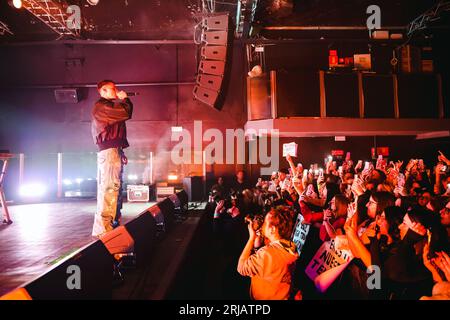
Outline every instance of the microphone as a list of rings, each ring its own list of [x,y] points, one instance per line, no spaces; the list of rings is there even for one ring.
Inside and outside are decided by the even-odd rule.
[[[139,95],[139,92],[126,92],[128,97],[136,96]]]

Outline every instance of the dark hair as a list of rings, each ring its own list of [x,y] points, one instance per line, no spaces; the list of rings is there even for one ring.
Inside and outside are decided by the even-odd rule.
[[[115,85],[116,83],[114,81],[110,80],[104,80],[100,81],[97,85],[97,89],[100,90],[104,85],[109,84],[111,83]]]
[[[358,225],[360,225],[360,224],[368,219],[369,219],[367,212],[367,206],[366,206],[369,201],[370,197],[370,193],[367,192],[358,197],[357,203],[358,221]]]
[[[407,213],[412,222],[416,222],[421,224],[427,229],[431,227],[432,225],[432,220],[433,212],[425,208],[424,208],[417,205],[411,208]]]
[[[372,193],[372,197],[377,203],[376,215],[380,215],[385,209],[387,207],[396,205],[395,204],[395,196],[391,193],[384,191],[380,191],[382,192],[376,192]]]
[[[278,172],[286,174],[286,175],[289,174],[289,170],[285,168],[283,168],[278,171]]]
[[[425,228],[431,232],[430,249],[430,254],[439,251],[444,251],[448,252],[449,248],[449,243],[446,229],[441,225],[440,220],[440,216],[436,214],[432,211],[425,208],[418,206],[416,206],[407,212],[409,217],[411,221],[416,222],[422,224]]]
[[[335,198],[335,201],[336,211],[339,212],[342,206],[345,206],[346,210],[347,209],[350,202],[350,201],[347,197],[342,194],[336,194],[334,198]]]
[[[387,178],[385,172],[379,169],[375,169],[375,171],[377,171],[380,176],[380,178],[376,180],[377,184],[385,183],[384,182]]]
[[[394,242],[400,240],[400,231],[398,227],[403,223],[403,218],[405,214],[405,210],[402,208],[395,206],[390,206],[385,208],[384,212],[385,214],[385,218],[389,227],[388,228],[388,233],[392,238]]]
[[[293,224],[293,220],[294,212],[288,207],[283,206],[279,206],[275,208],[272,208],[268,214],[268,218],[269,226],[275,226],[281,238],[286,240],[290,240],[292,232]]]
[[[338,184],[330,182],[327,182],[326,185],[327,191],[327,195],[326,199],[325,206],[329,206],[328,205],[332,198],[339,194],[340,194],[340,189]]]

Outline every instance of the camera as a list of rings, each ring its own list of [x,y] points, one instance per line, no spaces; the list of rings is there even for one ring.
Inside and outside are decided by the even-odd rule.
[[[264,216],[259,214],[257,214],[253,216],[248,215],[246,216],[245,221],[247,224],[251,224],[252,227],[254,231],[257,231],[261,229],[264,222]]]
[[[216,191],[216,190],[209,192],[209,196],[210,202],[214,202],[217,203],[222,200],[224,200],[222,195],[221,193]]]

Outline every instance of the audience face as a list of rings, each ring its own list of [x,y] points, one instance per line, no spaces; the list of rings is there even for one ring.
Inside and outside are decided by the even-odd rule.
[[[441,220],[441,224],[445,227],[450,227],[450,200],[446,205],[440,212]]]
[[[223,177],[219,177],[217,182],[218,182],[219,185],[223,185],[224,183]]]
[[[343,182],[348,185],[351,185],[353,183],[354,179],[354,175],[350,173],[346,173],[344,176]]]
[[[385,235],[389,235],[389,227],[390,227],[386,219],[386,216],[384,210],[383,213],[380,215],[378,217],[376,221],[376,222],[380,229],[380,234]]]
[[[379,180],[381,178],[380,174],[377,170],[373,170],[371,174],[371,179],[374,180]]]
[[[286,177],[286,174],[283,172],[278,172],[278,176],[280,181],[284,181]]]
[[[243,171],[238,171],[236,175],[238,181],[244,181],[245,175]]]
[[[377,202],[373,199],[372,195],[369,200],[369,201],[366,206],[367,208],[367,214],[371,219],[375,219],[376,215],[377,207]]]
[[[441,183],[442,183],[442,186],[444,190],[450,190],[450,176],[445,179],[443,179]]]
[[[366,185],[366,189],[370,191],[374,190],[375,188],[375,184],[372,182],[367,182]]]
[[[430,202],[431,198],[431,194],[429,192],[425,192],[418,196],[418,204],[423,207],[426,207],[429,202]]]
[[[317,199],[318,197],[317,193],[314,190],[314,188],[312,184],[307,185],[306,196],[314,199]]]
[[[264,237],[269,238],[275,233],[275,228],[272,226],[271,226],[269,221],[270,217],[270,213],[269,213],[267,214],[266,214],[263,225],[261,230]]]
[[[416,196],[417,194],[415,190],[420,188],[420,184],[416,182],[414,182],[411,187],[410,195],[412,196]]]
[[[337,211],[336,204],[336,199],[337,198],[333,197],[330,202],[329,205],[330,203],[330,207],[331,211],[335,212]]]

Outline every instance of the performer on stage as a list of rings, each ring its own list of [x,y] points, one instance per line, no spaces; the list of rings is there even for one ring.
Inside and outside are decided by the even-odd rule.
[[[92,113],[92,132],[93,138],[99,149],[97,157],[97,164],[98,168],[97,177],[97,211],[95,216],[92,234],[94,236],[99,236],[111,230],[120,224],[120,219],[122,203],[122,180],[123,166],[127,161],[123,149],[129,146],[127,139],[126,128],[126,121],[132,118],[133,105],[125,91],[118,91],[114,82],[110,80],[105,80],[98,83],[98,90],[101,97],[95,104]]]

